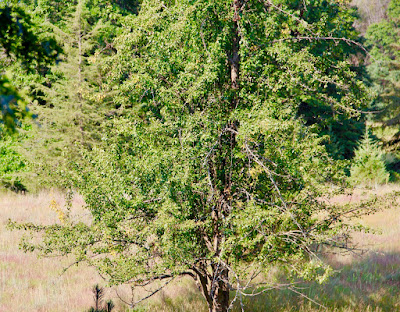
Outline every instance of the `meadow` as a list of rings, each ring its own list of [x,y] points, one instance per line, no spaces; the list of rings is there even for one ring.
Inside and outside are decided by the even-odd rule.
[[[0,312],[13,311],[36,311],[40,312],[87,311],[93,304],[92,288],[96,283],[104,286],[106,291],[105,300],[112,299],[116,306],[113,311],[128,311],[127,307],[119,300],[118,295],[126,301],[130,300],[132,291],[129,287],[107,288],[105,282],[92,268],[82,265],[68,267],[72,264],[70,259],[57,257],[46,257],[38,258],[37,255],[21,251],[18,246],[21,238],[25,233],[18,231],[9,231],[6,227],[8,219],[46,224],[59,222],[55,205],[60,208],[64,203],[64,197],[60,192],[48,191],[35,195],[18,195],[11,193],[1,193],[0,198]],[[400,208],[392,207],[362,218],[361,223],[377,230],[379,234],[354,233],[352,241],[365,251],[359,253],[342,255],[336,254],[329,255],[327,259],[337,272],[325,285],[307,284],[299,289],[303,296],[288,290],[277,290],[269,291],[260,296],[244,298],[245,311],[276,311],[280,312],[299,311],[341,311],[345,312],[368,311],[400,311]],[[134,311],[208,311],[196,287],[190,280],[182,279],[165,288],[148,302],[136,307]],[[380,195],[397,190],[399,186],[387,186],[374,190],[356,190],[353,194],[337,196],[332,200],[338,203],[356,202],[374,193]],[[76,216],[85,217],[84,211],[80,209],[85,202],[77,195],[72,202]],[[133,296],[137,301],[146,291],[133,289]],[[240,306],[236,305],[233,311],[241,311]]]

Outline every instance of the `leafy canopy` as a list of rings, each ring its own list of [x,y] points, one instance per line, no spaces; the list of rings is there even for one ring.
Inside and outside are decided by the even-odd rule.
[[[32,21],[30,16],[23,7],[17,4],[8,5],[3,2],[0,6],[0,46],[1,52],[6,56],[1,61],[3,64],[9,62],[17,62],[23,67],[26,72],[39,71],[55,60],[60,49],[56,46],[55,41],[49,38],[42,38],[37,34],[38,28]],[[1,123],[5,125],[6,129],[13,131],[18,123],[21,119],[30,115],[26,107],[26,100],[24,96],[19,93],[6,76],[4,72],[0,72],[0,97]]]
[[[375,127],[379,127],[386,130],[383,138],[388,147],[394,151],[397,149],[400,137],[400,83],[400,21],[399,17],[400,9],[400,1],[396,0],[392,0],[387,9],[387,18],[378,23],[372,24],[368,29],[366,34],[367,42],[371,49],[370,53],[372,57],[368,70],[373,81],[373,89],[378,95],[373,104],[373,109],[376,113],[371,118]]]
[[[123,32],[113,41],[117,52],[111,59],[108,83],[116,91],[112,101],[130,112],[109,123],[103,136],[104,144],[82,153],[83,161],[72,165],[70,171],[64,173],[67,186],[78,190],[84,197],[92,218],[87,224],[74,218],[67,208],[58,225],[47,226],[21,225],[33,231],[43,232],[42,243],[37,245],[26,242],[26,250],[38,249],[45,253],[74,254],[78,262],[85,261],[95,266],[115,284],[128,283],[138,286],[161,280],[169,281],[177,276],[188,275],[197,280],[211,311],[226,311],[229,304],[229,290],[233,289],[242,294],[245,288],[241,283],[274,265],[285,267],[289,273],[308,279],[325,280],[331,271],[312,251],[312,244],[340,238],[351,226],[343,226],[345,208],[329,207],[317,200],[320,183],[332,180],[334,163],[327,153],[315,124],[306,127],[299,111],[302,103],[314,108],[324,106],[334,120],[339,114],[348,118],[357,112],[365,97],[365,89],[347,58],[352,53],[347,46],[358,43],[342,37],[356,32],[352,29],[353,13],[345,6],[333,1],[310,0],[306,1],[205,1],[165,1],[143,1],[139,14],[125,17]]]

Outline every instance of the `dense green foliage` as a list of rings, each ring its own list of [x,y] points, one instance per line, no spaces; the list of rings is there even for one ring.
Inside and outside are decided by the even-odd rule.
[[[37,116],[30,132],[35,139],[23,143],[24,157],[28,159],[38,177],[33,181],[25,181],[30,184],[54,185],[48,174],[62,168],[67,161],[78,157],[76,144],[83,144],[88,148],[96,142],[100,142],[103,121],[119,113],[111,99],[113,92],[106,83],[108,74],[107,61],[115,52],[112,41],[119,31],[125,15],[136,12],[138,4],[134,1],[91,1],[83,0],[66,2],[50,0],[48,1],[19,1],[19,6],[32,16],[32,29],[39,30],[42,37],[50,37],[63,51],[58,58],[58,63],[38,71],[25,71],[18,63],[6,62],[4,67],[8,75],[18,89],[24,89],[31,99],[30,112]]]
[[[373,105],[373,111],[378,112],[371,117],[375,127],[381,127],[386,130],[383,136],[384,141],[392,150],[396,150],[400,141],[400,83],[400,18],[400,1],[396,0],[392,0],[389,5],[387,11],[387,18],[378,23],[371,25],[368,29],[366,34],[367,42],[371,48],[371,63],[368,67],[368,70],[374,83],[374,88],[378,96]]]
[[[371,187],[375,187],[381,184],[388,183],[390,175],[386,168],[383,156],[384,155],[382,149],[374,142],[370,136],[369,130],[367,129],[361,142],[359,147],[355,153],[350,172],[351,176],[351,182],[355,185],[362,185]]]
[[[18,5],[8,5],[3,2],[0,6],[0,52],[2,55],[0,62],[2,69],[0,73],[0,97],[1,123],[5,125],[6,129],[13,131],[20,120],[29,115],[26,105],[26,99],[17,90],[12,84],[5,74],[4,69],[10,63],[15,63],[20,66],[24,73],[35,72],[41,72],[51,63],[55,60],[58,52],[60,51],[53,40],[49,38],[42,38],[36,33],[38,29],[28,13],[27,14],[23,7]]]
[[[44,253],[73,254],[78,262],[85,261],[97,267],[114,284],[129,283],[138,286],[157,281],[169,281],[186,274],[197,281],[211,311],[226,311],[229,305],[229,292],[234,289],[240,296],[259,272],[267,272],[273,265],[287,269],[289,279],[296,277],[324,281],[332,271],[313,252],[312,245],[320,243],[337,244],[352,227],[343,223],[350,215],[346,208],[330,207],[317,200],[323,185],[334,178],[336,163],[331,156],[342,157],[351,155],[351,145],[341,150],[335,147],[339,141],[348,142],[347,131],[357,132],[351,120],[366,103],[366,90],[359,76],[360,70],[347,59],[353,54],[361,51],[353,24],[355,11],[336,1],[248,1],[232,0],[143,1],[139,15],[125,15],[112,43],[113,49],[99,70],[108,69],[104,82],[113,108],[118,110],[111,121],[103,118],[101,141],[81,150],[81,155],[64,173],[66,186],[79,191],[83,195],[92,219],[86,223],[74,219],[67,210],[61,213],[60,224],[49,226],[21,225],[25,228],[42,233],[42,244],[24,244],[27,250],[37,249]],[[60,108],[62,100],[77,107],[78,116],[71,126],[84,134],[86,125],[84,105],[100,105],[101,101],[90,99],[105,90],[84,70],[93,71],[88,58],[104,50],[101,22],[91,15],[96,9],[83,0],[67,7],[72,10],[59,20],[63,26],[66,58],[49,90],[59,95],[43,100]],[[72,140],[85,147],[88,139],[83,135],[81,140]]]
[[[0,185],[8,189],[15,191],[21,191],[26,190],[25,186],[22,183],[19,174],[26,170],[27,165],[22,155],[17,151],[16,146],[21,137],[13,136],[5,134],[0,142]]]

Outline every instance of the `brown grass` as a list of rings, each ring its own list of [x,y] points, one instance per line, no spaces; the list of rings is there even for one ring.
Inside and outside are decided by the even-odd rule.
[[[91,289],[95,283],[105,284],[93,269],[85,266],[73,267],[63,273],[63,269],[71,263],[71,259],[59,258],[39,258],[34,254],[26,254],[17,247],[23,233],[19,231],[10,231],[5,228],[9,218],[15,221],[48,224],[59,222],[57,214],[50,206],[54,200],[60,208],[64,203],[64,197],[61,193],[49,191],[34,195],[17,195],[10,193],[0,194],[0,312],[7,311],[78,312],[87,310],[93,303]],[[339,272],[327,285],[310,284],[303,291],[328,308],[321,308],[295,294],[285,291],[267,293],[260,297],[246,300],[246,311],[340,311],[344,312],[369,311],[400,311],[400,210],[397,206],[363,218],[361,222],[381,232],[382,235],[355,233],[353,239],[361,247],[370,251],[358,256],[331,255],[328,259]],[[182,279],[167,287],[150,301],[137,308],[136,311],[206,311],[204,301],[191,280]],[[340,195],[331,200],[337,204],[360,201],[373,194],[382,195],[398,189],[398,186],[387,186],[376,190],[357,190],[351,195]],[[117,305],[116,311],[127,311],[126,307],[119,300],[116,295],[116,289],[107,289],[107,299],[112,299]],[[80,207],[84,204],[80,196],[73,199],[73,211],[78,218],[87,218]],[[118,287],[118,293],[129,302],[131,298],[130,288]],[[133,299],[139,299],[145,292],[135,290]]]
[[[26,254],[17,247],[23,233],[19,231],[10,231],[6,228],[7,220],[11,219],[15,221],[27,221],[45,224],[50,224],[58,221],[56,212],[50,210],[50,202],[54,200],[61,205],[65,202],[63,196],[57,192],[44,192],[37,195],[18,196],[12,193],[2,194],[0,202],[0,311],[39,311],[43,312],[82,311],[90,307],[92,302],[91,286],[101,281],[93,269],[86,267],[73,267],[63,274],[63,268],[70,264],[69,259],[53,258],[39,258],[34,254]],[[74,206],[78,207],[84,202],[79,198],[74,198]]]

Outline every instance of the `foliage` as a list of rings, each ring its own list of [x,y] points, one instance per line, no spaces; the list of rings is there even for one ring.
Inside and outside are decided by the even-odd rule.
[[[372,140],[368,128],[356,152],[352,164],[350,172],[351,175],[350,180],[354,185],[359,185],[376,186],[381,184],[388,183],[390,175],[386,168],[383,158],[384,154],[381,148]]]
[[[387,11],[387,19],[372,25],[368,28],[366,35],[367,43],[371,48],[371,63],[367,68],[374,82],[373,88],[378,95],[372,107],[376,114],[372,116],[372,121],[375,126],[386,129],[386,137],[383,138],[392,150],[396,149],[400,140],[400,86],[399,82],[400,76],[400,26],[399,21],[400,1],[396,0],[392,0],[389,5]]]
[[[4,125],[6,130],[10,132],[14,132],[16,127],[19,123],[19,121],[28,116],[31,116],[26,106],[26,99],[14,88],[9,80],[3,74],[0,78],[0,93],[1,117],[1,121],[0,123]]]
[[[119,31],[123,17],[131,11],[135,2],[131,3],[130,9],[121,9],[119,4],[112,4],[108,1],[102,0],[89,0],[69,1],[66,5],[63,1],[49,0],[39,2],[23,1],[25,6],[36,17],[36,21],[45,33],[52,36],[57,43],[63,50],[58,63],[48,68],[44,75],[32,74],[28,75],[12,64],[8,67],[8,71],[18,86],[27,88],[33,99],[30,107],[32,112],[38,116],[36,122],[40,127],[33,127],[35,140],[31,141],[25,155],[35,167],[35,171],[39,174],[42,183],[50,180],[47,172],[55,172],[57,168],[63,167],[67,159],[77,159],[76,143],[82,143],[88,148],[95,142],[99,142],[102,132],[101,123],[116,114],[116,109],[111,100],[112,92],[105,83],[107,75],[106,61],[115,52],[112,41]]]
[[[16,147],[16,142],[22,138],[5,134],[0,141],[0,185],[6,188],[10,189],[14,191],[23,191],[27,189],[22,183],[18,174],[26,170],[26,163],[24,159],[21,154],[17,152]]]
[[[27,224],[18,226],[41,234],[42,242],[37,245],[26,242],[25,250],[39,250],[44,253],[73,254],[78,262],[85,261],[94,266],[114,284],[126,283],[141,286],[160,282],[161,288],[178,276],[190,276],[196,280],[211,311],[226,311],[230,303],[229,294],[232,288],[241,297],[258,273],[268,271],[271,265],[281,266],[288,272],[289,286],[297,278],[324,282],[332,271],[312,250],[313,243],[338,243],[353,227],[345,223],[355,210],[328,206],[316,199],[321,195],[319,185],[332,179],[333,162],[326,151],[318,122],[310,122],[306,128],[303,106],[308,105],[313,110],[327,111],[331,122],[354,116],[365,101],[365,89],[348,57],[355,51],[348,45],[358,46],[357,41],[343,38],[357,36],[352,27],[354,12],[336,1],[262,1],[219,0],[211,2],[182,0],[168,2],[153,0],[144,2],[138,15],[130,15],[125,18],[122,31],[113,42],[117,52],[109,60],[108,85],[114,90],[113,103],[126,112],[108,123],[102,143],[82,152],[81,159],[64,173],[66,186],[78,190],[83,195],[92,219],[87,223],[71,218],[67,205],[62,224],[47,226]]]
[[[320,94],[320,98],[314,98],[311,100],[303,97],[297,110],[298,115],[302,117],[308,126],[312,125],[315,132],[321,136],[326,136],[325,146],[332,157],[336,159],[351,159],[354,154],[356,143],[362,135],[364,127],[363,120],[364,116],[359,114],[359,112],[366,109],[369,101],[365,94],[358,94],[364,98],[364,102],[360,101],[358,107],[347,107],[351,116],[356,118],[349,118],[349,114],[342,114],[340,108],[338,111],[332,103],[330,98],[340,98],[342,95],[337,91],[343,87],[339,84],[327,82],[326,84],[322,84],[319,89],[315,89],[316,93]],[[361,47],[363,40],[353,26],[355,22],[359,17],[357,11],[353,8],[349,8],[348,1],[337,1],[338,5],[333,8],[329,8],[322,10],[315,8],[308,18],[306,22],[315,24],[321,20],[332,18],[333,22],[328,22],[319,29],[320,32],[335,37],[351,39],[355,41],[351,44],[341,44],[335,49],[323,52],[326,47],[331,46],[331,42],[306,43],[311,47],[311,53],[316,56],[321,58],[321,62],[328,66],[321,68],[322,72],[327,74],[331,67],[340,66],[342,61],[349,58],[351,59],[351,64],[350,69],[352,74],[349,80],[357,83],[365,77],[366,73],[363,63],[365,52]],[[357,89],[357,86],[352,85],[352,92]],[[326,93],[329,97],[324,96]]]
[[[22,6],[16,5],[8,5],[3,2],[0,7],[0,47],[2,55],[1,63],[16,62],[24,68],[25,72],[40,71],[55,60],[59,51],[54,40],[48,38],[44,39],[36,34],[38,28],[32,21],[30,15],[26,13]],[[4,72],[0,72],[0,100],[2,116],[2,122],[6,127],[6,129],[13,131],[20,120],[25,117],[30,115],[26,107],[26,102],[23,96],[21,96],[6,76]]]

